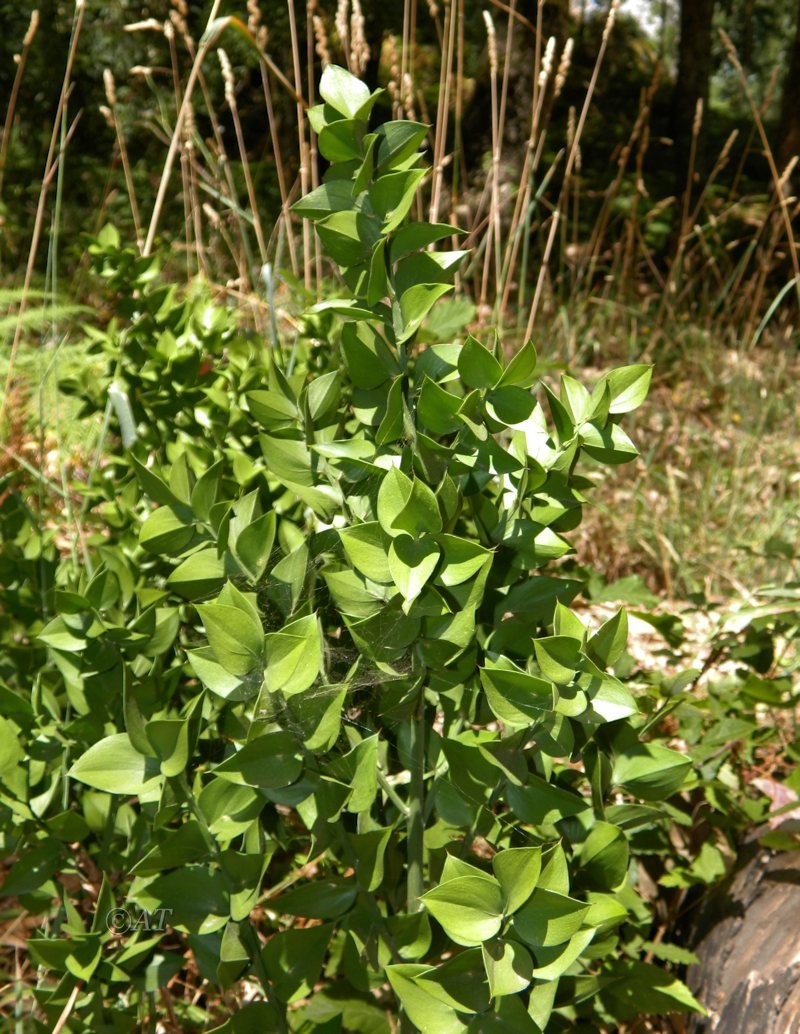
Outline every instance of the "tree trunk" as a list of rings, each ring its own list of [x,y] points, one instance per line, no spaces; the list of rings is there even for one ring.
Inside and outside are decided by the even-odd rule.
[[[794,41],[788,56],[788,70],[783,87],[777,152],[781,171],[792,157],[800,154],[800,3],[799,3]]]
[[[709,1012],[708,1018],[692,1018],[689,1029],[692,1034],[793,1034],[800,1030],[800,962],[798,936],[800,929],[800,852],[773,854],[760,848],[752,859],[741,868],[727,887],[720,888],[705,905],[699,918],[700,940],[696,951],[700,963],[689,968],[688,983]]]
[[[672,129],[675,148],[677,192],[682,193],[686,186],[694,125],[698,101],[702,101],[704,110],[708,104],[711,64],[711,34],[715,0],[681,0],[680,11],[680,33],[678,74],[673,96]]]

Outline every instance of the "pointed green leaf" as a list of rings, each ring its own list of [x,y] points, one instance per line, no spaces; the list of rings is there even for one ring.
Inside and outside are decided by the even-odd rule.
[[[591,885],[602,890],[614,890],[622,884],[627,876],[629,855],[629,847],[627,839],[621,829],[611,823],[598,821],[592,828],[581,848],[580,859],[583,870]]]
[[[362,160],[362,149],[366,126],[363,121],[345,118],[337,120],[322,128],[318,136],[318,147],[322,156],[331,162],[345,162],[355,159]]]
[[[389,282],[387,274],[385,253],[386,247],[386,239],[381,239],[374,247],[370,261],[370,269],[366,295],[368,304],[374,307],[389,294]]]
[[[587,418],[591,407],[590,396],[586,388],[573,378],[564,373],[561,379],[561,399],[574,424],[579,424]]]
[[[338,531],[346,556],[355,569],[372,581],[383,584],[391,584],[393,580],[389,565],[388,556],[390,540],[378,522],[357,523]]]
[[[158,759],[141,754],[133,747],[126,733],[118,733],[107,737],[94,744],[78,758],[69,771],[70,777],[107,793],[146,796],[157,790],[161,783]]]
[[[536,890],[525,905],[514,915],[513,928],[517,935],[527,944],[534,947],[551,947],[568,942],[580,928],[589,910],[589,906],[568,896],[540,888]]]
[[[368,87],[355,76],[345,69],[335,64],[328,64],[323,71],[319,86],[320,95],[329,105],[346,118],[354,119],[370,100],[370,92]]]
[[[567,685],[573,680],[580,664],[580,643],[568,636],[550,636],[534,640],[534,647],[537,661],[545,677],[560,685]]]
[[[270,511],[257,518],[240,532],[235,541],[234,550],[237,558],[252,582],[256,583],[263,577],[272,552],[276,530],[276,516],[274,511]]]
[[[610,391],[611,398],[609,410],[613,414],[619,414],[629,412],[638,408],[647,396],[652,376],[652,366],[641,364],[619,368],[610,372],[607,376],[607,381]]]
[[[377,149],[378,138],[376,134],[372,133],[366,135],[363,140],[364,152],[364,159],[353,182],[352,191],[352,197],[356,198],[361,193],[368,188],[373,176]]]
[[[495,881],[473,876],[462,876],[439,885],[423,895],[421,899],[425,907],[443,928],[446,934],[456,943],[467,946],[478,945],[496,935],[502,923],[502,899],[500,885]]]
[[[608,988],[604,993],[620,1016],[627,1019],[643,1013],[660,1015],[692,1012],[707,1016],[707,1011],[675,975],[661,968],[639,960],[619,959],[611,963],[610,982]]]
[[[403,435],[403,383],[402,378],[398,377],[392,383],[388,393],[385,413],[375,435],[375,440],[378,445],[384,445],[398,440]]]
[[[411,491],[403,508],[393,521],[391,526],[395,534],[406,532],[410,535],[415,536],[425,532],[434,534],[442,530],[442,521],[437,499],[432,490],[421,479],[417,478],[412,483]]]
[[[195,528],[170,506],[160,506],[147,517],[141,528],[139,537],[141,545],[150,552],[158,554],[176,555],[182,552],[192,539]]]
[[[417,402],[417,414],[424,427],[438,434],[452,434],[461,426],[457,416],[462,400],[448,391],[426,376],[423,382]]]
[[[217,661],[211,647],[203,647],[196,650],[187,651],[187,659],[192,671],[206,688],[224,699],[243,700],[255,695],[258,691],[261,681],[261,675],[259,671],[257,679],[244,680],[230,672]]]
[[[398,344],[402,344],[414,335],[437,300],[452,290],[452,285],[439,283],[418,284],[407,289],[401,296],[399,302],[399,310],[401,321],[400,326],[395,328],[397,336]]]
[[[369,196],[373,209],[384,221],[383,232],[388,234],[399,225],[409,212],[417,191],[426,174],[426,170],[407,170],[382,174],[371,186]]]
[[[209,854],[209,847],[200,825],[197,821],[191,820],[174,830],[169,830],[162,834],[164,839],[149,850],[131,870],[133,875],[155,875],[169,869],[179,868],[187,864],[206,860]]]
[[[449,587],[459,585],[473,577],[493,555],[491,551],[470,540],[451,535],[440,535],[437,540],[443,549],[444,557],[444,563],[439,578],[444,585]]]
[[[205,596],[219,589],[225,581],[225,569],[223,561],[218,557],[216,548],[211,547],[203,549],[193,554],[176,567],[167,580],[167,585],[176,592],[185,598],[191,600]]]
[[[378,162],[376,171],[379,176],[388,171],[399,166],[415,153],[427,135],[428,127],[416,122],[401,120],[396,120],[382,124],[376,132],[379,138],[378,151]]]
[[[470,333],[459,355],[458,368],[463,382],[472,388],[479,389],[493,388],[498,384],[503,372],[503,368],[493,354],[489,351],[475,338]]]
[[[334,262],[343,267],[351,267],[367,260],[378,238],[379,229],[376,220],[367,218],[363,213],[352,210],[336,212],[317,223],[317,232],[326,252]]]
[[[488,665],[480,671],[480,677],[489,705],[495,716],[508,725],[519,728],[526,727],[541,719],[546,712],[551,712],[553,705],[552,686],[549,682],[531,675],[516,666],[505,658],[501,658],[496,665]]]
[[[507,995],[518,994],[530,985],[533,961],[528,951],[516,941],[497,939],[482,944],[483,960],[491,994],[493,998]]]
[[[514,913],[528,900],[536,886],[541,870],[542,852],[540,846],[505,849],[495,854],[492,859],[492,867],[502,889],[504,902],[504,911],[507,916]]]
[[[591,809],[591,802],[582,796],[532,775],[527,786],[522,787],[508,786],[508,802],[512,811],[521,821],[535,825],[548,825]]]
[[[532,341],[528,340],[509,362],[497,383],[497,388],[512,385],[527,388],[533,385],[537,379],[536,375],[538,360],[536,350]]]
[[[393,832],[393,827],[385,827],[350,836],[356,857],[356,877],[360,885],[370,892],[376,891],[383,881],[384,871],[384,858],[386,850]]]
[[[215,602],[208,604],[198,604],[196,608],[206,630],[210,647],[213,651],[216,659],[230,674],[240,676],[245,675],[261,663],[264,650],[264,635],[260,621],[240,607]]]
[[[310,192],[291,206],[292,210],[305,218],[314,219],[322,219],[335,212],[352,210],[353,206],[352,186],[349,182],[342,180],[333,180],[324,183]]]
[[[292,736],[286,732],[267,732],[249,742],[214,769],[215,775],[232,783],[267,789],[273,789],[288,786],[300,776],[303,767],[302,762],[297,756],[297,748]]]
[[[613,766],[613,780],[615,784],[623,786],[636,796],[647,801],[664,800],[680,789],[691,767],[691,759],[658,743],[641,743],[627,749],[615,758]]]
[[[409,604],[418,597],[433,574],[439,560],[439,549],[433,541],[429,540],[416,541],[408,535],[400,535],[391,540],[388,558],[388,566],[394,583]]]
[[[490,994],[480,949],[474,948],[457,954],[443,963],[419,975],[416,979],[418,986],[423,987],[446,1005],[463,1013],[483,1013],[490,1005]]]
[[[266,634],[266,656],[265,679],[269,692],[279,692],[288,697],[303,692],[313,684],[322,669],[323,662],[322,639],[319,623],[314,614],[298,619],[284,626],[280,631]]]
[[[625,650],[627,644],[628,630],[627,613],[621,608],[588,640],[587,653],[602,667],[610,667],[618,660]]]
[[[337,918],[349,911],[355,900],[358,890],[357,885],[353,879],[318,879],[313,882],[288,890],[272,901],[272,905],[279,913],[302,916],[308,918]]]
[[[307,996],[318,981],[333,930],[332,924],[322,924],[301,929],[291,929],[279,932],[270,937],[261,954],[277,998],[287,1004]]]
[[[629,462],[637,457],[638,451],[633,443],[621,426],[611,423],[601,430],[593,425],[584,423],[580,429],[580,439],[587,455],[600,462],[612,465],[617,465]]]
[[[348,372],[355,387],[370,391],[382,384],[391,377],[397,376],[400,372],[398,363],[387,344],[374,329],[363,323],[346,323],[342,329],[342,348]]]
[[[377,515],[379,523],[386,534],[393,537],[401,533],[403,529],[395,527],[395,522],[404,509],[411,495],[413,484],[410,478],[396,467],[392,467],[383,478],[377,495]]]
[[[416,978],[430,970],[429,966],[408,963],[386,966],[386,976],[407,1017],[422,1034],[460,1034],[466,1029],[464,1024],[460,1021],[455,1010],[446,1005],[426,988],[418,983]]]
[[[426,247],[430,244],[448,237],[462,235],[465,231],[447,224],[421,223],[412,222],[398,229],[394,234],[391,246],[391,262],[395,263],[412,252]]]
[[[557,980],[560,976],[568,970],[588,946],[594,937],[596,931],[592,929],[578,931],[566,944],[561,944],[550,947],[539,947],[534,950],[536,962],[532,975],[537,982]]]
[[[168,777],[177,776],[186,769],[193,745],[189,720],[185,719],[153,719],[146,724],[147,737],[160,762],[161,773]]]
[[[347,804],[347,810],[357,813],[369,810],[374,802],[377,792],[378,752],[378,734],[366,738],[356,745],[343,760],[343,764],[351,768],[350,787],[350,794]]]

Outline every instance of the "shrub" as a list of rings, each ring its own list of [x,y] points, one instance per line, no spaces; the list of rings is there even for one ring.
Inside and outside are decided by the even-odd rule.
[[[459,1031],[552,1031],[618,1024],[636,1015],[700,1008],[676,975],[644,960],[653,916],[637,885],[637,853],[663,849],[672,813],[663,802],[686,784],[691,761],[652,737],[659,717],[652,699],[637,700],[613,671],[626,649],[625,612],[590,630],[569,606],[582,584],[561,568],[592,480],[580,470],[624,463],[637,454],[620,421],[645,399],[651,372],[645,365],[613,370],[588,389],[564,374],[558,394],[545,385],[531,341],[507,359],[500,340],[420,345],[421,329],[437,301],[451,290],[465,252],[430,247],[459,237],[457,228],[409,219],[422,179],[423,126],[405,120],[367,127],[375,95],[341,68],[328,66],[320,87],[324,103],[309,113],[329,168],[323,183],[294,207],[315,226],[349,293],[315,306],[307,327],[326,336],[280,363],[277,351],[264,352],[263,381],[257,385],[241,360],[228,386],[236,400],[234,419],[220,387],[187,387],[193,410],[161,408],[157,376],[148,424],[128,459],[153,504],[138,536],[148,564],[122,538],[50,597],[57,613],[38,633],[54,664],[29,698],[9,690],[3,723],[3,808],[21,830],[5,892],[44,913],[57,892],[62,906],[50,933],[29,942],[32,956],[61,982],[36,989],[37,1003],[52,1025],[75,994],[68,1030],[133,1030],[152,994],[183,968],[187,946],[202,978],[241,992],[225,1031]],[[103,873],[97,899],[77,907],[53,877]],[[168,309],[149,305],[146,292],[130,313],[139,345]],[[106,917],[146,914],[151,924],[121,940]],[[133,367],[140,370],[155,346],[172,362],[177,346],[158,331]],[[208,1022],[206,1010],[182,1001],[178,1018],[185,1030]],[[210,400],[216,416],[198,418],[198,394]],[[242,993],[242,981],[258,981],[260,993]],[[163,466],[145,463],[150,447]]]

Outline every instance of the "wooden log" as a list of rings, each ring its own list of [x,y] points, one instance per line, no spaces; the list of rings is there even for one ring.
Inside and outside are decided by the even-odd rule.
[[[689,1028],[690,1034],[796,1034],[800,1031],[800,851],[775,854],[759,848],[727,885],[712,897],[702,910],[697,926],[699,964],[689,967],[688,984],[709,1011],[709,1017],[692,1019]]]

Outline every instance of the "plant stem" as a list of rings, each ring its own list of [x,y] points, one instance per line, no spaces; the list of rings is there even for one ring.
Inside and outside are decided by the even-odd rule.
[[[409,913],[419,911],[421,907],[420,898],[424,891],[424,802],[425,738],[425,708],[424,685],[420,682],[419,697],[415,711],[409,721],[410,783],[409,787],[407,839],[407,908]]]
[[[379,767],[377,775],[379,784],[387,796],[398,809],[401,815],[408,816],[409,810],[407,805],[402,799],[395,789],[388,780],[383,772]]]
[[[251,916],[241,924],[242,935],[248,940],[252,956],[253,967],[261,985],[266,1000],[274,1006],[278,1019],[278,1034],[287,1034],[288,1030],[285,1014],[285,1007],[278,999],[268,975],[261,954],[261,945]],[[211,853],[215,860],[221,864],[221,850],[198,803],[185,772],[175,778],[176,785],[183,794],[196,821],[197,821]]]
[[[243,926],[243,932],[248,941],[253,958],[254,968],[267,1001],[273,1005],[277,1016],[278,1028],[278,1034],[288,1034],[288,1029],[285,1012],[285,1007],[277,998],[265,967],[261,953],[261,945],[252,922],[248,921]]]

